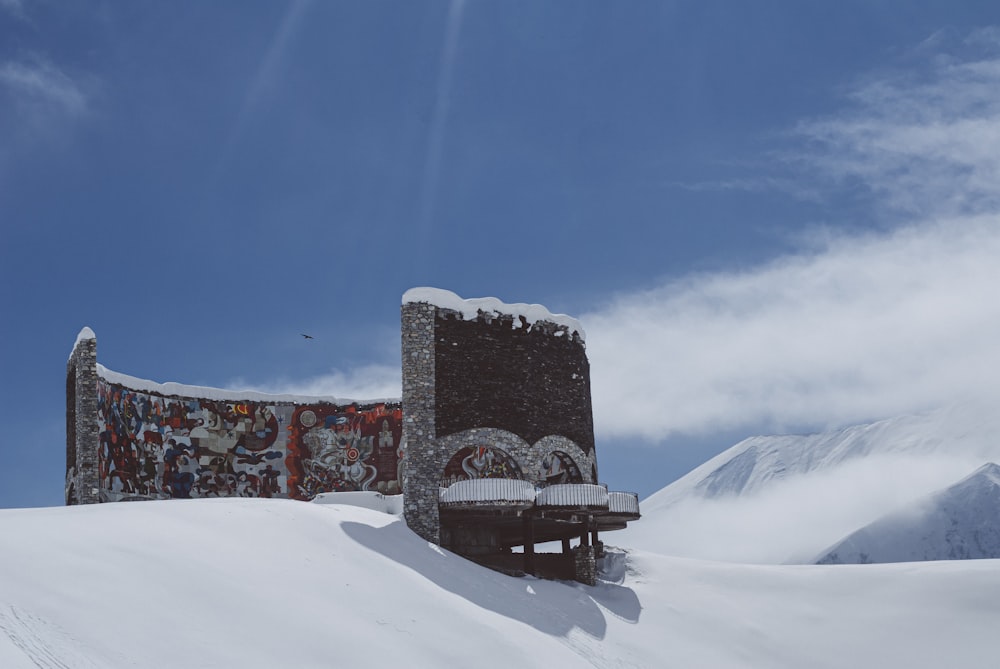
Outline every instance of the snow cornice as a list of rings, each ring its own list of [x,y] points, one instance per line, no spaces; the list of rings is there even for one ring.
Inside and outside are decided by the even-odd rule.
[[[562,314],[553,314],[544,306],[537,304],[516,303],[508,304],[494,297],[473,298],[465,299],[450,291],[431,287],[416,287],[405,292],[402,299],[402,304],[423,303],[460,313],[465,320],[475,320],[481,312],[512,316],[516,318],[523,317],[529,325],[539,322],[549,322],[566,328],[570,334],[576,333],[581,341],[585,341],[585,332],[578,319]]]

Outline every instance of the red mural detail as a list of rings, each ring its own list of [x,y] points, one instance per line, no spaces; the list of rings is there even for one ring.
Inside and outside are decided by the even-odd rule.
[[[396,494],[402,491],[397,475],[399,458],[398,448],[402,435],[402,408],[390,409],[381,403],[370,407],[323,405],[297,406],[290,421],[286,465],[289,472],[288,491],[290,497],[308,500],[323,492],[374,490],[388,494]]]
[[[284,456],[283,445],[277,443],[281,427],[273,406],[253,403],[233,404],[202,399],[167,397],[98,382],[98,419],[101,431],[98,456],[101,500],[235,496],[253,497],[281,495],[286,475],[280,461]]]

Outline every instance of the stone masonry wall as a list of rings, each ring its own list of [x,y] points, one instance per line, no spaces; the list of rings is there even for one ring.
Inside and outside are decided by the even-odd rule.
[[[98,438],[99,432],[97,420],[97,391],[98,383],[96,345],[96,337],[80,337],[67,363],[67,444],[66,505],[91,504],[99,502]]]
[[[500,449],[516,459],[526,480],[543,482],[543,459],[554,450],[568,455],[577,464],[585,482],[595,482],[596,463],[588,363],[582,339],[562,326],[542,320],[531,325],[508,316],[480,312],[477,319],[466,320],[454,311],[418,301],[402,305],[402,343],[404,439],[407,445],[404,466],[404,516],[410,528],[429,541],[439,544],[440,524],[438,513],[439,483],[450,459],[462,448],[481,446]]]
[[[406,444],[403,469],[404,517],[409,527],[426,540],[439,544],[440,525],[438,511],[439,492],[438,485],[442,470],[451,454],[444,451],[446,447],[435,442],[434,408],[435,404],[434,327],[435,307],[425,303],[407,303],[402,306],[401,319],[403,398],[403,439]]]
[[[485,445],[501,449],[513,457],[520,467],[526,480],[540,482],[544,477],[543,459],[553,451],[560,451],[572,458],[579,468],[585,483],[597,483],[592,477],[596,461],[593,451],[586,453],[570,440],[558,435],[550,435],[532,444],[527,442],[517,435],[507,431],[494,428],[474,428],[441,437],[436,440],[439,452],[446,453],[449,457],[463,448]]]
[[[554,324],[543,322],[531,324],[516,322],[513,316],[481,316],[474,320],[465,320],[455,312],[438,309],[434,332],[436,400],[435,426],[438,437],[476,427],[496,427],[515,433],[531,444],[552,433],[564,436],[588,453],[594,449],[589,367],[583,341]]]

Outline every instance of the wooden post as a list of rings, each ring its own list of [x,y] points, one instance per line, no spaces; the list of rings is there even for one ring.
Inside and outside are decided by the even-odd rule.
[[[535,555],[534,536],[533,515],[526,512],[523,516],[524,538],[523,551],[524,549],[524,571],[528,574],[535,575]]]

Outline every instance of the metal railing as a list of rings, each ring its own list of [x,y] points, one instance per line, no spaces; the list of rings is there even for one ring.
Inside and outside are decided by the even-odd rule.
[[[537,492],[533,482],[515,479],[483,478],[457,481],[442,491],[440,497],[440,504],[512,504],[517,505],[534,503]]]

